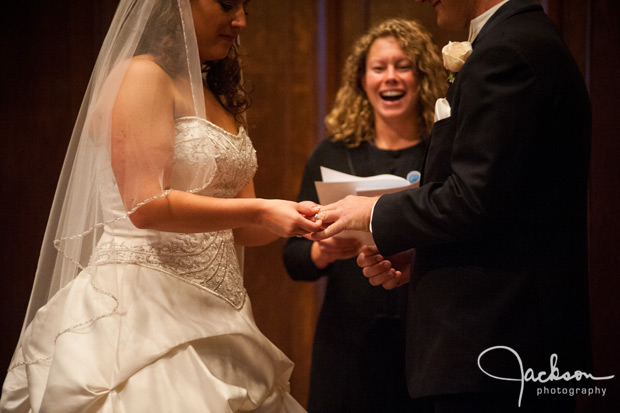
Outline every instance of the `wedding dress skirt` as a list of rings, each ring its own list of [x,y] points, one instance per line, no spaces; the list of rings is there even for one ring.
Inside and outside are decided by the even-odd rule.
[[[122,269],[115,265],[89,268],[56,295],[37,315],[27,331],[21,350],[25,359],[38,362],[15,367],[7,377],[3,390],[13,395],[4,407],[8,409],[13,405],[31,404],[34,411],[77,412],[90,411],[113,412],[229,412],[233,411],[294,412],[303,410],[289,393],[288,379],[294,364],[258,330],[254,321],[248,296],[240,310],[231,310],[230,304],[214,295],[206,294],[194,286],[153,270],[134,265],[125,265]],[[113,297],[99,291],[111,293]]]
[[[136,229],[127,218],[117,189],[111,185],[101,197],[108,215],[103,231],[88,265],[76,278],[59,291],[38,312],[25,331],[4,384],[0,410],[46,412],[181,412],[185,413],[254,411],[291,413],[305,411],[289,393],[289,378],[294,364],[259,331],[253,318],[250,301],[245,290],[231,230],[200,234],[182,234]],[[256,168],[255,152],[243,128],[236,136],[202,119],[190,117],[177,120],[173,188],[211,196],[232,197],[248,183]]]

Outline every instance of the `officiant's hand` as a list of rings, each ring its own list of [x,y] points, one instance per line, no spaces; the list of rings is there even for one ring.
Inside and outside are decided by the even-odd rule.
[[[384,289],[390,290],[409,282],[410,278],[410,271],[412,256],[414,250],[408,250],[392,256],[385,258],[380,254],[376,246],[364,246],[357,259],[357,264],[363,268],[363,274],[368,278],[371,285],[376,286],[382,285]]]
[[[373,206],[379,197],[372,197],[354,196],[350,195],[339,201],[322,207],[318,214],[318,218],[326,228],[322,231],[314,233],[309,238],[316,241],[326,239],[344,230],[352,230],[369,231],[370,219]]]
[[[333,237],[328,239],[314,242],[311,248],[311,257],[312,261],[317,268],[323,269],[336,260],[342,260],[352,258],[359,254],[362,246],[361,242],[357,239],[353,238]]]

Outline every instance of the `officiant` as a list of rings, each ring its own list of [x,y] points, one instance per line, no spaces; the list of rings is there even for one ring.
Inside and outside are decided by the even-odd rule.
[[[319,202],[314,182],[321,180],[320,166],[362,177],[384,174],[393,174],[404,178],[412,171],[420,170],[427,148],[427,141],[433,122],[435,100],[445,95],[447,74],[428,32],[416,22],[392,18],[380,23],[356,41],[345,63],[341,83],[334,106],[326,118],[326,126],[331,136],[317,146],[307,162],[298,199]],[[283,252],[284,262],[290,276],[295,280],[314,281],[326,276],[326,294],[317,325],[313,348],[308,412],[385,411],[410,411],[410,399],[407,393],[405,375],[405,314],[407,297],[406,288],[390,291],[371,287],[354,261],[362,245],[355,238],[335,237],[313,242],[304,238],[289,238]]]

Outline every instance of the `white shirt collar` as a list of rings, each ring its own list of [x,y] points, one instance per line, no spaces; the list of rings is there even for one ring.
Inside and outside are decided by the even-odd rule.
[[[494,6],[482,14],[473,19],[470,23],[469,32],[469,36],[468,41],[472,44],[483,27],[486,23],[491,17],[501,6],[510,0],[505,0],[500,3]]]

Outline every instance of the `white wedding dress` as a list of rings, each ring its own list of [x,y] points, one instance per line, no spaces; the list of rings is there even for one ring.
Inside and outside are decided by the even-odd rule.
[[[288,383],[293,363],[259,331],[253,318],[250,302],[245,290],[231,230],[198,234],[169,233],[135,228],[127,218],[117,188],[109,187],[101,198],[107,224],[87,267],[76,279],[62,289],[39,311],[25,333],[4,385],[1,406],[8,411],[77,412],[91,411],[112,412],[225,412],[250,411],[291,413],[305,410],[290,396]],[[176,120],[175,157],[171,180],[173,189],[190,190],[199,175],[204,182],[200,194],[218,197],[232,197],[250,181],[256,169],[256,155],[244,128],[234,135],[203,119],[186,116]]]

